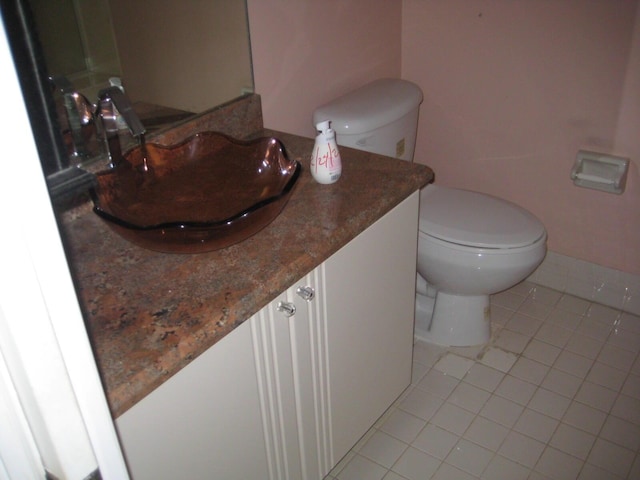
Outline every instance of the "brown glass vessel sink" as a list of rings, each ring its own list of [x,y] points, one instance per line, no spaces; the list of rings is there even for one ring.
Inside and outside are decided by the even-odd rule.
[[[301,169],[299,162],[289,160],[280,141],[274,138],[262,138],[251,141],[239,141],[215,132],[201,132],[175,145],[165,146],[151,143],[137,147],[125,154],[123,160],[115,167],[97,174],[97,185],[92,192],[95,213],[105,220],[120,236],[142,247],[168,253],[198,253],[220,249],[244,240],[261,230],[278,216],[288,200]]]

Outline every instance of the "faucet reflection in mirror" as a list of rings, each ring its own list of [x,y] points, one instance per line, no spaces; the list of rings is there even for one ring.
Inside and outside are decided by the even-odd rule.
[[[123,130],[128,130],[139,145],[144,141],[143,136],[146,130],[127,96],[120,87],[114,86],[101,90],[98,94],[98,100],[94,106],[86,97],[74,89],[72,84],[64,77],[50,78],[55,90],[56,109],[61,132],[69,158],[69,166],[80,166],[83,161],[104,155],[108,158],[109,166],[113,168],[123,159],[123,148],[122,144]]]
[[[0,13],[5,26],[30,115],[34,135],[52,200],[57,204],[71,200],[95,184],[95,177],[88,172],[88,159],[96,158],[91,151],[104,149],[101,142],[83,140],[78,133],[98,127],[81,115],[73,117],[64,127],[69,133],[66,146],[63,140],[49,81],[50,76],[65,76],[73,83],[75,92],[95,102],[100,90],[109,86],[109,81],[113,76],[125,79],[127,95],[147,129],[147,136],[165,132],[190,118],[253,92],[253,83],[246,0],[212,0],[205,2],[154,1],[152,16],[146,0],[96,0],[88,1],[66,0],[3,0],[0,4]],[[80,96],[69,94],[66,101],[84,103]],[[86,165],[84,169],[75,168],[78,163]],[[63,100],[60,108],[65,112]]]

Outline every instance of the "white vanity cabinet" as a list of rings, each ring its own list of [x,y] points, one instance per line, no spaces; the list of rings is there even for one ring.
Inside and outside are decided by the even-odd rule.
[[[315,269],[116,420],[123,448],[134,480],[166,478],[211,479],[322,479],[410,383],[412,354],[418,207],[419,199],[417,191]]]

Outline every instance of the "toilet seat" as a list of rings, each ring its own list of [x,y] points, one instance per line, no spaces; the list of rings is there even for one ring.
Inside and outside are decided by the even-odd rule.
[[[429,185],[421,190],[419,229],[423,234],[454,244],[476,248],[497,249],[508,249],[524,247],[533,244],[546,234],[544,225],[530,212],[510,202],[482,193],[433,185]]]

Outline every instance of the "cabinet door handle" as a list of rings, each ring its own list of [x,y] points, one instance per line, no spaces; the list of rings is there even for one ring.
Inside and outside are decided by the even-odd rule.
[[[302,286],[297,288],[296,293],[302,298],[307,301],[309,301],[313,300],[315,296],[315,292],[313,288],[309,286]]]
[[[285,316],[290,317],[294,315],[296,311],[296,308],[294,304],[289,302],[280,301],[276,307],[278,311],[282,312]]]

